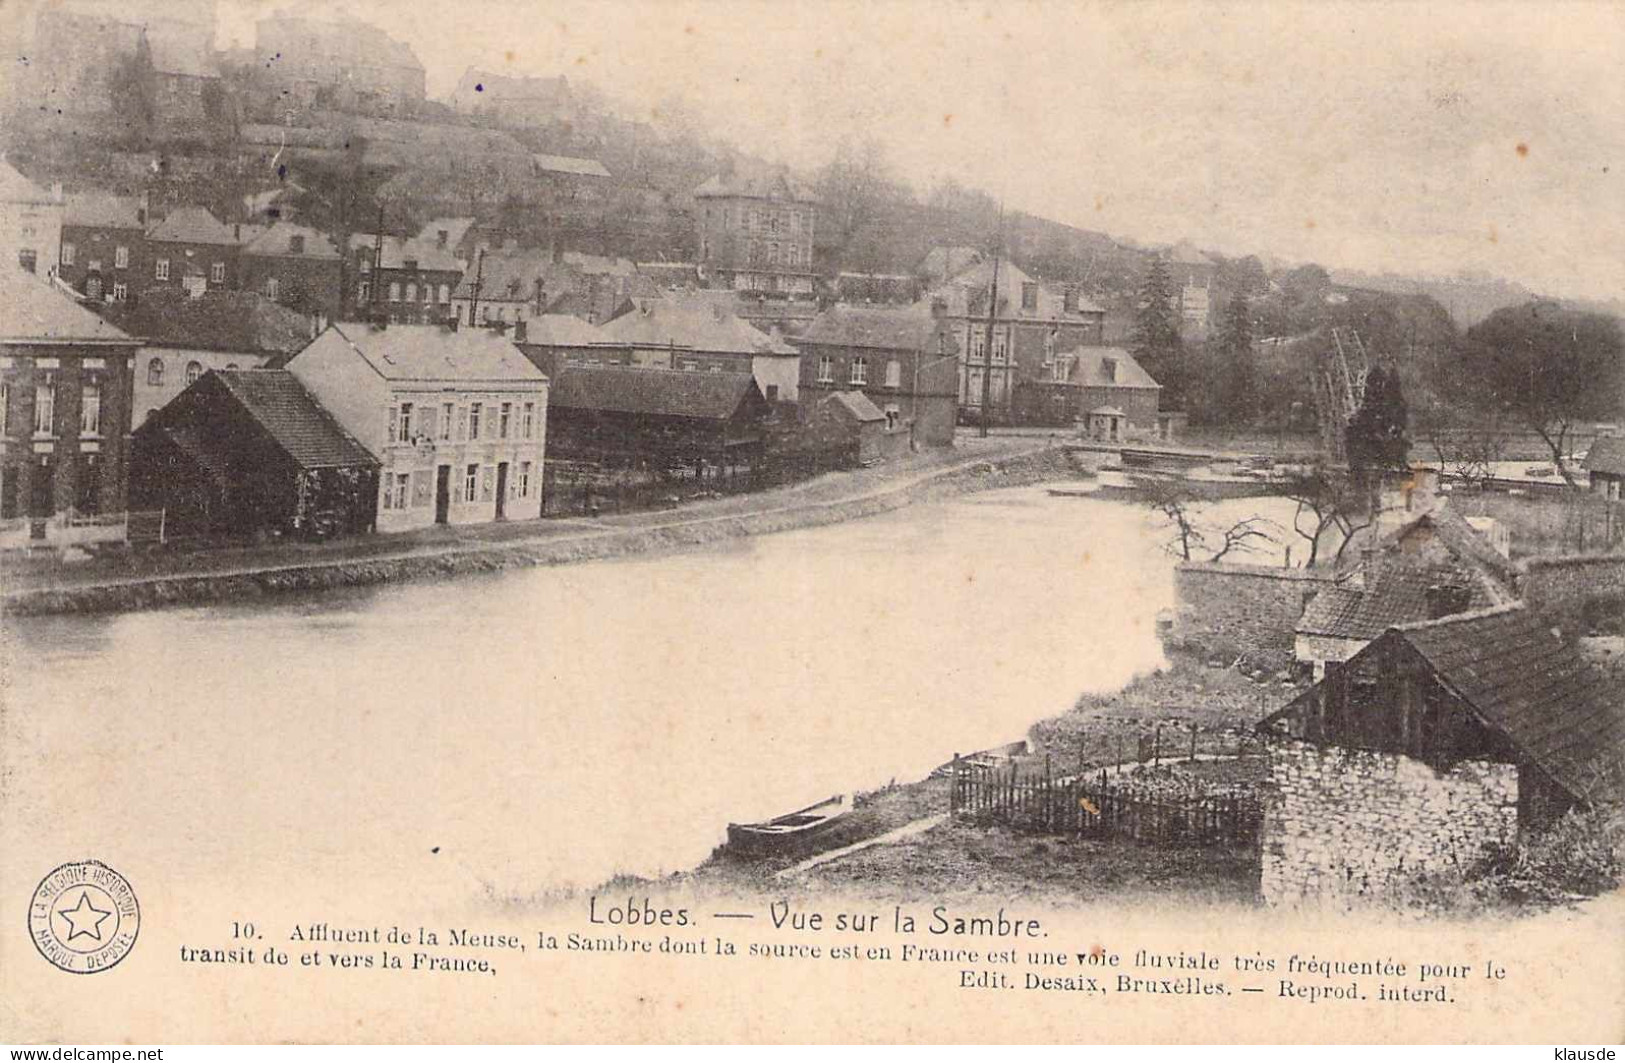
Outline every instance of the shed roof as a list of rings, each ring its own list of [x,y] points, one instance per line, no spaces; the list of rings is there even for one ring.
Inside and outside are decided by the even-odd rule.
[[[1472,567],[1465,565],[1427,565],[1396,561],[1382,566],[1369,577],[1368,587],[1335,586],[1324,589],[1309,602],[1295,629],[1298,634],[1369,641],[1378,637],[1391,626],[1429,620],[1429,589],[1440,586],[1460,587],[1469,593],[1467,611],[1502,604]]]
[[[288,455],[305,468],[364,465],[376,467],[377,461],[359,442],[349,435],[290,371],[270,369],[215,370],[212,375],[239,404],[277,443]]]
[[[823,401],[841,406],[855,421],[866,423],[885,420],[885,414],[861,391],[850,390],[834,392]]]
[[[1589,472],[1618,477],[1625,477],[1625,437],[1607,437],[1595,440],[1586,456],[1585,467]]]
[[[549,408],[585,410],[724,421],[732,419],[744,405],[766,404],[750,372],[692,372],[633,367],[587,367],[573,366],[559,372],[549,396]]]
[[[921,306],[898,308],[858,307],[837,304],[818,315],[793,341],[798,345],[817,345],[915,351],[929,349],[942,323]]]
[[[47,281],[13,265],[0,265],[0,344],[91,344],[139,346],[140,342],[81,305]]]
[[[390,325],[383,327],[347,324],[330,326],[329,330],[346,343],[383,377],[392,380],[509,381],[546,381],[545,377],[506,336],[491,330],[471,327],[454,330],[441,325]]]
[[[1375,547],[1382,551],[1396,546],[1407,537],[1422,529],[1432,530],[1451,553],[1490,573],[1504,586],[1510,588],[1517,583],[1517,571],[1514,565],[1495,548],[1484,535],[1448,504],[1439,504],[1389,531],[1376,540]]]

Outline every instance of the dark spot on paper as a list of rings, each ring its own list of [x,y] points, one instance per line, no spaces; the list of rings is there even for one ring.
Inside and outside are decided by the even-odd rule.
[[[945,127],[951,126],[952,121],[954,116],[951,114],[945,114],[943,121]]]
[[[475,92],[483,92],[483,83],[477,83],[475,87]]]
[[[1312,230],[1316,228],[1316,221],[1312,218],[1305,219],[1305,229]]]
[[[440,847],[437,846],[430,849],[431,854],[438,854],[440,851]]]
[[[1527,143],[1519,142],[1516,146],[1515,150],[1520,157],[1527,157],[1529,153],[1529,149]]]

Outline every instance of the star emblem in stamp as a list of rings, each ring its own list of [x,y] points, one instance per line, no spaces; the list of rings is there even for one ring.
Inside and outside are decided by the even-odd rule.
[[[121,961],[133,948],[140,926],[140,907],[132,887],[120,873],[97,861],[82,861],[60,865],[42,879],[32,898],[28,914],[30,936],[41,955],[59,969],[76,974],[92,974],[109,969]]]

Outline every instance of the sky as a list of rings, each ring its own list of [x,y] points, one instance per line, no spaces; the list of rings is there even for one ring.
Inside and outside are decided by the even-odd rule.
[[[900,0],[545,0],[353,0],[347,8],[410,44],[426,65],[431,96],[445,95],[467,67],[588,80],[638,112],[679,98],[715,132],[764,157],[811,169],[828,161],[843,137],[883,142],[896,175],[922,192],[947,175],[1000,196],[1013,208],[1150,244],[1189,238],[1205,248],[1357,269],[1439,275],[1482,271],[1560,296],[1619,298],[1625,286],[1625,3],[1225,3]],[[219,39],[251,44],[255,17],[290,3],[219,0]]]

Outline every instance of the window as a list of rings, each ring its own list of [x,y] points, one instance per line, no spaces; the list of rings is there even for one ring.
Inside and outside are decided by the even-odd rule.
[[[530,484],[532,463],[528,461],[519,462],[519,470],[517,482],[517,493],[520,498],[530,498]]]
[[[480,466],[476,463],[467,465],[464,488],[464,501],[470,503],[476,501],[479,470]]]
[[[413,403],[401,403],[399,409],[399,425],[401,441],[410,441],[413,437]]]
[[[523,405],[521,428],[523,438],[528,439],[534,438],[534,421],[535,403],[526,401]]]
[[[147,386],[163,386],[165,365],[160,357],[154,357],[149,360],[147,371]]]
[[[74,244],[70,242],[64,242],[61,247],[61,264],[65,266],[71,266],[75,264],[75,255],[76,249]]]
[[[194,361],[189,361],[186,367],[184,380],[185,386],[189,387],[199,379],[203,372],[203,367],[200,362]]]
[[[900,413],[900,408],[895,404],[890,404],[885,407],[884,413],[886,418],[886,429],[888,432],[895,431],[899,428],[901,422]]]
[[[359,268],[359,272],[364,275],[370,274],[372,269],[372,256],[370,251],[366,249],[362,249],[357,256]]]
[[[357,301],[358,305],[369,303],[371,289],[369,281],[361,281],[358,286]]]
[[[79,430],[81,436],[100,436],[100,426],[101,408],[99,384],[95,382],[87,382],[82,385],[81,392],[80,425]]]
[[[4,435],[9,429],[9,383],[0,380],[0,435]]]
[[[1038,295],[1038,284],[1034,282],[1023,282],[1021,296],[1021,305],[1023,309],[1032,310],[1037,309]]]
[[[453,414],[453,403],[441,403],[438,430],[438,438],[442,440],[450,440],[452,436]]]
[[[798,211],[792,211],[790,214],[790,231],[793,233],[799,233],[801,230],[801,213]]]
[[[55,388],[54,383],[48,380],[37,385],[35,395],[35,418],[34,431],[36,435],[51,435],[54,427],[54,410]]]
[[[993,363],[1002,365],[1005,360],[1008,346],[1008,333],[1003,329],[995,329],[993,343]]]
[[[271,277],[267,279],[265,287],[265,293],[268,298],[275,300],[279,299],[280,289],[279,279],[275,277]]]
[[[889,388],[898,388],[901,384],[901,363],[896,359],[890,359],[887,363],[886,369],[885,386]]]
[[[116,302],[123,302],[127,300],[128,294],[128,285],[123,282],[115,282],[113,286],[113,297]]]
[[[856,385],[864,385],[867,381],[867,358],[861,355],[853,358],[849,378],[850,383]]]
[[[305,253],[305,237],[301,234],[289,235],[289,241],[288,245],[290,253],[298,255]]]
[[[482,404],[477,402],[471,404],[469,410],[469,428],[468,439],[477,441],[480,437]]]
[[[768,243],[767,260],[769,264],[777,264],[780,259],[780,244],[776,241],[771,241]]]
[[[155,261],[155,270],[154,275],[156,280],[163,281],[168,281],[170,274],[170,261],[164,257]]]
[[[18,251],[18,260],[20,267],[30,273],[36,272],[37,260],[37,255],[35,250],[25,248]]]
[[[834,381],[834,366],[833,359],[830,355],[826,354],[819,357],[817,381],[821,383],[829,383]]]
[[[410,494],[410,473],[396,473],[389,478],[385,499],[385,509],[403,510],[408,507]]]
[[[444,305],[449,303],[450,295],[450,289],[448,284],[443,283],[438,286],[438,303]]]
[[[1054,360],[1058,334],[1058,329],[1051,329],[1046,334],[1044,342],[1044,360],[1043,364],[1047,366],[1052,364]]]
[[[86,278],[85,289],[85,294],[92,300],[100,301],[104,289],[99,275],[93,274]]]
[[[389,288],[389,301],[394,302],[399,302],[401,290],[399,282],[391,282]]]
[[[127,246],[117,246],[115,250],[114,263],[115,268],[121,269],[128,268],[129,262],[129,250]]]
[[[685,371],[698,371],[700,367],[699,361],[692,359],[688,359],[684,358],[681,363],[681,369]]]
[[[984,360],[986,349],[986,331],[980,328],[973,327],[969,330],[970,336],[969,345],[972,359],[978,361]]]
[[[417,298],[417,286],[415,282],[413,283],[408,283],[405,288],[405,302],[415,302]]]
[[[481,499],[484,501],[491,501],[493,497],[494,471],[493,467],[488,465],[483,467],[483,473],[481,479]]]
[[[226,267],[224,262],[215,262],[211,264],[210,279],[211,283],[219,285],[225,283],[226,275]]]
[[[467,419],[468,411],[466,406],[459,406],[457,412],[457,418],[456,437],[459,441],[467,439]]]
[[[498,437],[505,440],[509,438],[512,410],[512,404],[508,402],[500,403]]]

